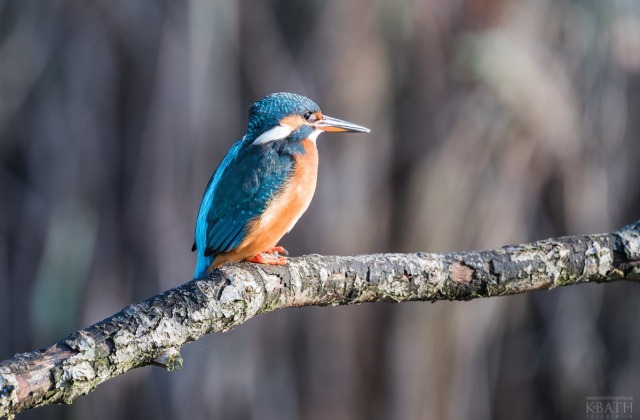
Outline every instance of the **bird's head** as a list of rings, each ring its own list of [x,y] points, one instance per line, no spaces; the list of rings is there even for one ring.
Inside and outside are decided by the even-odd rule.
[[[318,106],[311,100],[303,96],[291,93],[274,93],[263,98],[252,105],[249,111],[249,121],[247,133],[247,140],[253,144],[262,144],[288,138],[295,140],[301,140],[308,138],[314,141],[321,132],[370,132],[367,128],[345,121],[323,115]]]

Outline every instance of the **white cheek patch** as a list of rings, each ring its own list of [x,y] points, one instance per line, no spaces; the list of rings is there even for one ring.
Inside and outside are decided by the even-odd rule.
[[[277,140],[283,139],[290,135],[292,131],[291,127],[282,126],[278,125],[260,135],[253,143],[255,145],[263,144],[269,142]]]

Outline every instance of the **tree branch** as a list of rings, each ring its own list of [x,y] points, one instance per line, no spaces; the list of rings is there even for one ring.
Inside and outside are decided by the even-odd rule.
[[[53,403],[68,403],[94,389],[98,384],[136,367],[154,364],[172,370],[183,365],[179,350],[185,344],[212,332],[224,332],[258,314],[281,308],[317,305],[340,305],[385,301],[400,302],[411,301],[466,300],[482,297],[503,296],[587,282],[640,281],[640,220],[615,232],[595,235],[563,237],[488,251],[441,254],[384,254],[347,257],[330,257],[314,255],[291,259],[290,264],[282,267],[243,263],[216,270],[206,279],[194,280],[139,303],[130,305],[118,313],[90,327],[75,333],[47,348],[17,355],[0,363],[0,416],[8,416],[30,408]]]

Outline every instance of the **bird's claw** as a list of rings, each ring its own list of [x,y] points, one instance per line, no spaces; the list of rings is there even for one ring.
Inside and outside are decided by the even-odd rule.
[[[273,265],[287,265],[288,260],[285,256],[281,256],[276,253],[280,251],[269,252],[273,250],[271,249],[264,252],[258,254],[244,261],[262,264]]]
[[[289,254],[287,250],[281,246],[276,246],[262,252],[270,255],[279,254],[286,256]]]

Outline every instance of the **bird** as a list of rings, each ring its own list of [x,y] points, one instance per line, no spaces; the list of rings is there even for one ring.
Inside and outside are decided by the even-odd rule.
[[[315,192],[318,169],[317,137],[324,132],[345,132],[368,133],[368,128],[324,115],[316,103],[307,97],[292,93],[281,92],[268,95],[254,103],[249,110],[246,134],[232,146],[211,177],[204,191],[196,221],[192,251],[197,251],[197,260],[193,279],[206,277],[208,272],[225,264],[243,261],[273,265],[287,265],[287,251],[277,244],[283,236],[291,230],[308,207]]]

